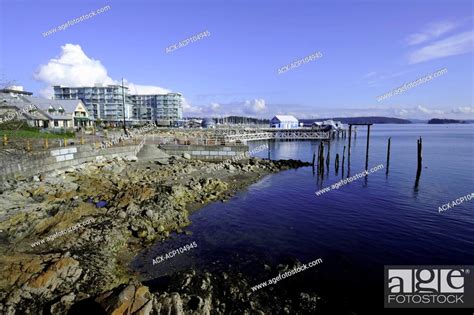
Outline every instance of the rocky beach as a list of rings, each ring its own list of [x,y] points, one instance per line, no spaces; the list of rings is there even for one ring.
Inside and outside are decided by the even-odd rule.
[[[300,161],[290,160],[272,161],[255,158],[221,162],[205,162],[172,156],[167,161],[139,160],[132,156],[124,158],[117,156],[108,159],[100,158],[94,161],[44,174],[7,181],[1,184],[0,211],[0,314],[250,314],[268,314],[277,311],[296,315],[301,309],[312,313],[315,309],[317,296],[304,292],[287,292],[288,288],[272,288],[252,294],[250,288],[253,284],[236,270],[230,268],[228,272],[212,273],[205,270],[184,270],[159,280],[159,285],[150,287],[140,282],[140,275],[131,272],[129,265],[137,252],[158,242],[164,242],[172,232],[185,233],[190,221],[189,214],[208,203],[228,200],[235,193],[268,174],[309,165]],[[261,265],[262,273],[270,275],[299,265],[298,260],[277,266]],[[58,233],[85,221],[89,223],[67,233]]]

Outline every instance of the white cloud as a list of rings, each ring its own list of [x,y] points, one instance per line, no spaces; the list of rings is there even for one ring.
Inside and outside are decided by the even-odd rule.
[[[139,85],[132,83],[128,83],[127,85],[129,88],[129,92],[132,94],[150,95],[155,94],[166,94],[171,92],[171,90],[164,88],[163,88],[156,86],[143,85]]]
[[[388,73],[372,72],[370,72],[363,76],[363,80],[367,86],[372,87],[380,86],[382,81],[387,80],[388,80],[402,76],[412,71],[413,70],[404,70],[402,71]]]
[[[266,110],[265,100],[263,99],[254,99],[253,101],[247,100],[244,105],[244,110],[246,113],[253,114],[257,114],[262,112]]]
[[[222,103],[212,102],[206,105],[194,106],[188,106],[183,108],[184,115],[187,117],[199,116],[202,117],[216,117],[236,115],[237,116],[243,116],[266,117],[267,106],[264,99],[256,99],[252,100],[247,100],[238,102]]]
[[[364,75],[363,77],[365,78],[369,78],[373,77],[377,75],[377,72],[373,71],[371,72],[370,72]]]
[[[46,89],[42,90],[41,94],[46,97],[52,96],[52,90],[51,86],[55,85],[76,86],[90,86],[97,83],[106,84],[112,84],[115,82],[108,76],[106,68],[102,65],[100,61],[89,58],[82,50],[79,45],[67,44],[61,47],[61,53],[59,57],[53,58],[45,65],[41,65],[35,74],[34,78],[49,85]]]
[[[214,111],[216,111],[220,110],[221,107],[220,104],[216,103],[211,103],[210,105],[210,109]]]
[[[440,110],[433,109],[429,109],[420,105],[418,105],[415,109],[423,113],[430,114],[444,114],[444,111]]]
[[[425,26],[425,29],[421,32],[409,35],[406,39],[407,45],[415,45],[437,38],[442,35],[458,27],[462,23],[451,21],[442,21],[440,22],[432,23]]]
[[[468,106],[464,107],[459,107],[451,110],[451,113],[460,114],[474,114],[474,107],[471,107]]]
[[[198,106],[192,106],[184,96],[182,99],[183,112],[184,116],[200,116],[206,111],[205,108]]]
[[[53,90],[52,86],[56,85],[73,86],[92,86],[96,84],[108,85],[109,84],[120,84],[121,82],[114,80],[109,76],[105,67],[100,61],[89,57],[85,54],[80,45],[66,44],[61,47],[61,52],[58,57],[50,59],[47,64],[40,66],[38,70],[34,75],[34,79],[47,84],[45,88],[40,91],[40,95],[50,98],[53,94]],[[128,85],[130,89],[131,93],[144,94],[162,94],[171,92],[170,90],[156,86],[139,85],[130,83]]]
[[[417,50],[409,54],[408,59],[410,64],[413,64],[435,59],[467,53],[472,52],[474,43],[474,32],[468,31],[463,33],[455,35],[439,41],[435,42]]]

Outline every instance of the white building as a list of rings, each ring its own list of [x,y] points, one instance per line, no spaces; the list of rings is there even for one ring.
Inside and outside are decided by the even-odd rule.
[[[168,125],[174,122],[182,119],[183,101],[182,95],[179,93],[169,93],[167,94],[141,95],[129,95],[133,105],[133,114],[135,118],[141,121],[148,121],[153,122],[164,121],[168,121]]]
[[[55,100],[81,100],[85,106],[91,118],[95,120],[99,119],[105,122],[115,124],[123,122],[125,114],[125,119],[128,123],[134,120],[133,113],[133,108],[128,91],[128,87],[124,86],[122,91],[122,85],[110,85],[104,86],[101,84],[97,84],[93,86],[78,87],[62,86],[54,86],[54,96]]]
[[[270,127],[272,128],[285,129],[293,129],[298,128],[299,124],[299,123],[298,119],[291,115],[277,115],[272,118],[270,122]]]
[[[92,127],[92,121],[89,116],[89,114],[84,103],[80,100],[54,100],[30,96],[23,96],[21,97],[37,107],[41,115],[28,115],[29,122],[34,126],[38,127],[55,129],[59,128],[72,129],[85,128]]]
[[[129,124],[148,122],[167,121],[168,126],[174,121],[182,119],[183,99],[181,93],[174,93],[147,95],[130,94],[128,87],[117,85],[113,85],[103,86],[97,83],[95,86],[85,87],[76,87],[54,86],[55,96],[54,98],[58,100],[72,100],[74,99],[83,101],[92,119],[99,119],[113,125],[122,124],[124,117],[123,112],[125,109],[125,122]]]
[[[2,92],[0,95],[0,112],[1,122],[13,120],[21,120],[25,121],[31,126],[50,129],[77,129],[81,127],[87,128],[92,126],[92,122],[89,116],[85,106],[81,100],[52,100],[39,97],[35,97],[28,95],[14,94]]]

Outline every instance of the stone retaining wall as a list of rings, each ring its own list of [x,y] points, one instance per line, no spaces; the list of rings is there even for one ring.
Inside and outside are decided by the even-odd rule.
[[[14,178],[17,176],[31,176],[39,173],[46,172],[56,169],[77,165],[86,162],[93,161],[98,157],[102,157],[114,155],[123,156],[135,156],[142,146],[143,142],[138,145],[119,146],[103,149],[95,149],[91,146],[76,146],[66,147],[59,149],[50,150],[42,152],[33,156],[28,156],[15,163],[4,165],[0,168],[0,180],[4,180],[10,178]]]
[[[231,159],[235,157],[243,157],[246,152],[248,152],[248,145],[234,145],[230,146],[214,145],[182,145],[166,144],[159,147],[168,154],[173,155],[179,155],[181,156],[185,153],[189,154],[192,159],[207,160],[222,160]]]

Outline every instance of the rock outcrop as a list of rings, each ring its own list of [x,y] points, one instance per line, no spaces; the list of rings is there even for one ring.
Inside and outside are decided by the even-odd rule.
[[[194,275],[183,282],[183,288],[170,287],[169,291],[151,292],[137,281],[128,269],[128,265],[138,251],[158,240],[165,240],[171,231],[180,231],[190,223],[188,218],[189,212],[209,202],[229,199],[233,192],[255,181],[263,175],[285,169],[309,165],[299,161],[283,161],[273,162],[254,158],[235,162],[209,163],[179,158],[170,158],[164,163],[132,161],[117,157],[39,175],[31,179],[4,182],[0,184],[0,314],[61,314],[80,309],[83,304],[109,314],[221,314],[230,308],[231,301],[222,303],[213,283],[226,282],[211,275]],[[219,290],[240,300],[246,293],[235,295],[233,290],[221,285]],[[92,218],[93,222],[66,233],[71,227]],[[47,240],[50,236],[60,231],[58,238]],[[199,291],[199,287],[205,287],[205,291]],[[177,274],[176,282],[181,283]]]

